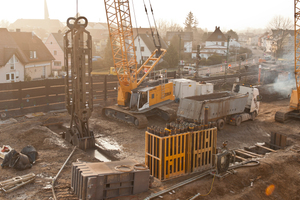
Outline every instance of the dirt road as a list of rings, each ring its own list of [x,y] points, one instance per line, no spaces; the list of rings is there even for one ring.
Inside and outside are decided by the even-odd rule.
[[[235,171],[238,172],[221,180],[215,178],[211,193],[205,197],[199,197],[199,199],[300,199],[300,155],[297,150],[300,146],[300,123],[296,120],[292,120],[284,124],[274,122],[274,115],[276,111],[289,105],[288,99],[274,102],[262,102],[260,112],[255,121],[243,122],[240,127],[227,125],[224,130],[218,132],[218,147],[227,139],[229,149],[234,149],[252,146],[258,142],[268,142],[272,131],[286,133],[293,144],[286,149],[266,155],[266,157],[260,160],[261,164],[257,167],[249,168],[240,168]],[[9,168],[0,169],[0,181],[6,180],[13,177],[27,174],[33,172],[37,176],[35,181],[9,194],[1,192],[0,199],[52,199],[52,193],[49,187],[53,178],[59,170],[72,150],[72,146],[64,141],[59,133],[64,130],[62,128],[41,126],[46,123],[62,122],[67,126],[70,118],[66,113],[49,113],[45,115],[29,119],[24,116],[17,118],[15,122],[0,125],[0,145],[9,145],[18,151],[28,145],[33,145],[39,153],[38,159],[31,169],[19,171]],[[144,161],[145,142],[144,138],[145,130],[139,130],[129,125],[108,120],[100,116],[100,108],[97,108],[93,113],[90,123],[91,128],[94,132],[97,142],[108,157],[116,160],[127,159],[134,159],[143,164]],[[98,160],[78,148],[58,178],[55,189],[58,199],[77,199],[70,189],[71,169],[71,163],[77,160],[90,162]],[[199,193],[204,194],[209,192],[213,179],[211,175],[175,190],[175,194],[165,194],[162,199],[186,199]],[[154,187],[147,192],[136,196],[115,198],[119,199],[143,199],[150,194],[183,180],[188,177],[183,177],[161,183],[156,180]],[[165,126],[165,122],[155,117],[149,119],[149,125]],[[275,184],[275,190],[271,196],[266,196],[265,191],[270,184]],[[250,180],[262,176],[250,187]],[[177,104],[173,103],[172,108],[176,109]]]

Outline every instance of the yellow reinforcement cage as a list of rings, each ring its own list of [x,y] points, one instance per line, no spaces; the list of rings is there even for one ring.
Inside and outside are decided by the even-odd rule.
[[[217,139],[217,129],[215,128],[210,128],[212,129],[207,129],[199,131],[190,132],[189,134],[188,147],[188,159],[187,163],[188,169],[188,173],[195,172],[203,171],[212,168],[214,165],[214,161],[213,157],[216,153]]]
[[[190,173],[204,170],[209,169],[213,167],[213,157],[216,151],[217,128],[211,128],[209,129],[182,133],[163,137],[150,133],[146,130],[145,137],[145,164],[149,167],[151,175],[156,178],[160,180],[165,180],[169,179]]]

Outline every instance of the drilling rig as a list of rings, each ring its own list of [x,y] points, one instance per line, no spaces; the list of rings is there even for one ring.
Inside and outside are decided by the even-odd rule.
[[[71,117],[69,130],[65,134],[65,139],[73,145],[83,149],[93,148],[95,144],[95,140],[93,132],[89,130],[88,121],[93,110],[93,102],[92,79],[91,75],[92,67],[92,39],[90,33],[85,29],[89,21],[84,17],[79,17],[77,18],[68,18],[67,23],[69,29],[64,36],[64,64],[66,68],[65,87],[65,97],[66,107]]]
[[[169,83],[164,73],[156,79],[149,81],[144,81],[148,75],[154,68],[165,54],[166,50],[161,48],[159,34],[155,40],[153,32],[152,33],[153,41],[156,49],[148,59],[144,63],[141,67],[137,68],[136,54],[132,26],[129,4],[129,0],[104,0],[106,11],[107,20],[114,64],[119,82],[117,103],[118,101],[118,106],[111,106],[103,108],[102,113],[109,118],[117,119],[117,120],[133,124],[138,128],[142,128],[146,127],[148,122],[147,118],[148,116],[157,115],[167,121],[172,120],[176,114],[173,110],[163,105],[167,104],[173,101],[175,98],[173,94],[173,83]],[[139,76],[142,73],[144,73],[140,79]]]
[[[292,91],[290,99],[290,103],[289,108],[285,110],[277,111],[275,115],[275,121],[283,123],[288,119],[291,118],[300,118],[300,48],[300,21],[299,23],[300,17],[300,8],[297,6],[300,6],[299,0],[294,0],[294,70],[296,86],[296,89],[292,90]]]

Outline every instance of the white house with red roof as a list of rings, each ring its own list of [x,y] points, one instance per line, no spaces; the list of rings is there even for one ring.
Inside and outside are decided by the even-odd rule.
[[[52,71],[60,71],[62,70],[62,66],[64,66],[64,47],[63,34],[60,32],[56,33],[51,33],[45,42],[45,45],[48,49],[52,55],[52,56],[56,59],[52,61]]]
[[[0,83],[3,83],[20,81],[37,79],[46,78],[50,76],[52,71],[51,66],[52,61],[54,58],[44,44],[40,38],[30,32],[23,32],[19,31],[15,32],[10,32],[5,28],[0,28]]]
[[[215,26],[215,31],[206,39],[205,43],[205,47],[201,49],[201,50],[200,54],[201,58],[206,58],[206,59],[215,54],[217,54],[221,56],[226,56],[227,52],[227,37],[221,32],[220,27]],[[240,48],[241,46],[236,40],[232,39],[230,39],[229,42],[229,48]]]

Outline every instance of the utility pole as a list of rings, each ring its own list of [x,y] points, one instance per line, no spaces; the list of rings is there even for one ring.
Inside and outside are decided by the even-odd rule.
[[[228,36],[227,41],[227,46],[226,59],[225,74],[224,78],[224,82],[226,82],[227,71],[228,67],[229,53],[229,44],[230,36]]]
[[[200,45],[197,45],[197,53],[196,57],[197,59],[196,66],[197,64],[196,69],[196,76],[195,77],[197,78],[199,74],[198,75],[199,71],[199,67],[201,58],[200,55]]]
[[[180,32],[178,36],[179,38],[179,48],[178,53],[179,51],[179,68],[178,69],[180,78],[182,78],[181,65],[181,37]]]
[[[241,82],[241,70],[240,72],[241,68],[241,64],[242,56],[239,60],[239,82]]]

